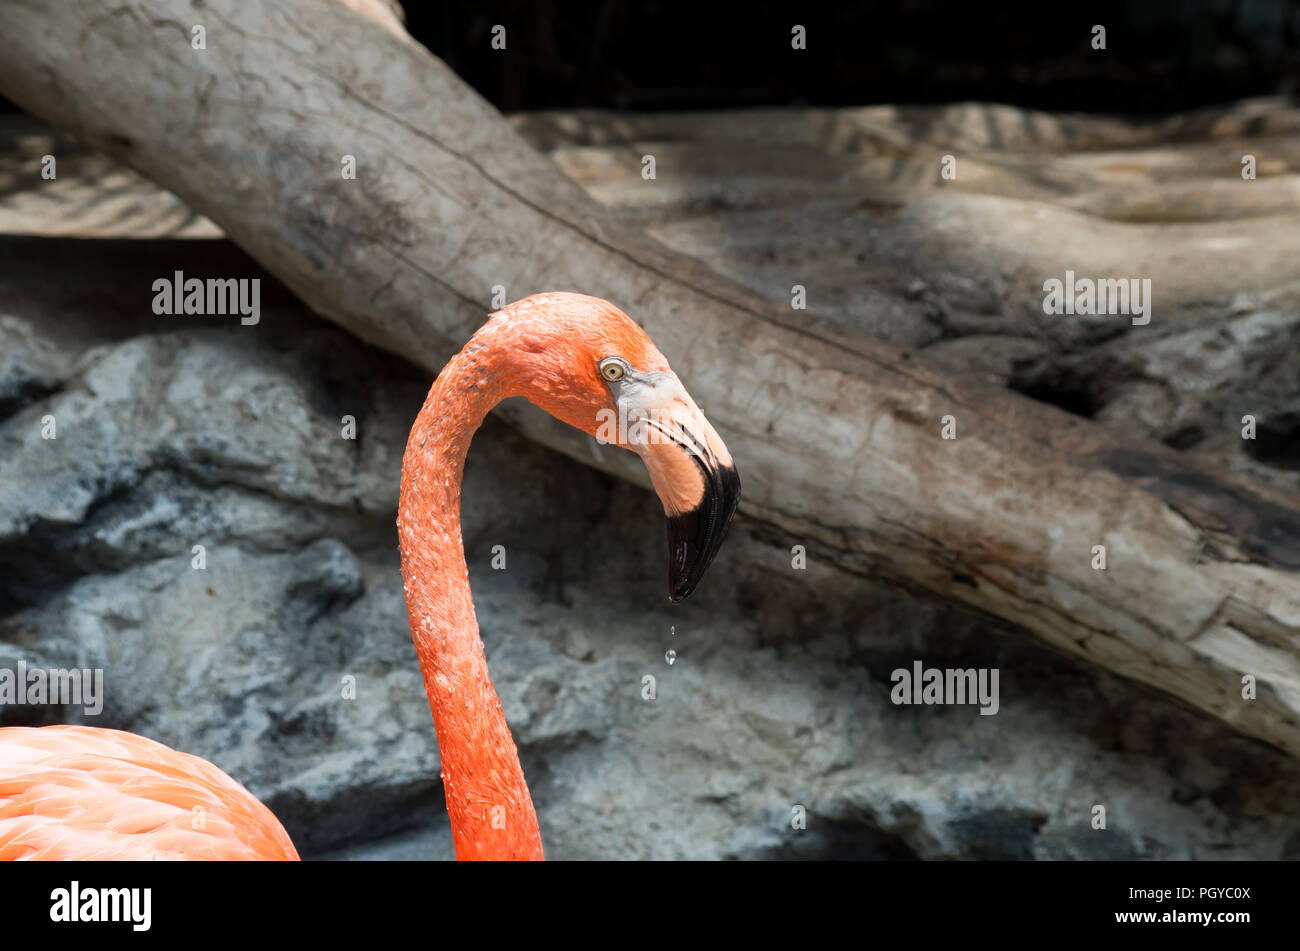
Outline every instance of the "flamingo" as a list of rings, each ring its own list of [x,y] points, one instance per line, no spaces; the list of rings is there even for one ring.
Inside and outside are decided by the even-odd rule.
[[[608,301],[575,293],[545,293],[522,299],[491,315],[437,377],[412,427],[403,460],[397,527],[408,619],[438,738],[447,806],[457,859],[542,859],[543,850],[538,822],[514,743],[489,674],[472,602],[460,524],[460,486],[470,440],[492,407],[509,396],[523,396],[562,421],[641,456],[668,520],[670,602],[679,602],[693,591],[721,545],[739,499],[739,481],[731,456],[644,330]],[[200,758],[127,732],[74,725],[0,728],[0,859],[298,859],[292,842],[272,812],[223,771]]]

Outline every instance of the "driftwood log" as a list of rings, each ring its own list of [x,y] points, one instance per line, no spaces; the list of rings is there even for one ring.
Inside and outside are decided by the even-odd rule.
[[[584,193],[436,59],[388,21],[318,0],[90,3],[12,0],[0,7],[0,93],[173,192],[209,219],[318,311],[367,340],[410,357],[434,372],[483,319],[496,284],[512,299],[543,289],[574,289],[612,299],[645,325],[727,441],[743,473],[747,526],[855,573],[872,573],[989,613],[1069,652],[1174,694],[1266,741],[1300,755],[1300,507],[1295,494],[1233,476],[1154,442],[1132,438],[960,374],[848,326],[773,302],[689,256],[672,252]],[[638,462],[520,406],[505,412],[528,436],[608,471],[643,481]],[[340,174],[345,155],[356,158],[356,179]],[[1116,217],[1140,215],[1115,194]],[[954,417],[956,439],[941,438],[945,416]],[[1259,681],[1255,699],[1242,697],[1246,677]],[[196,25],[204,26],[206,49],[191,45]],[[1064,254],[1040,280],[1072,266]],[[1106,569],[1094,568],[1097,545],[1106,547]],[[777,554],[773,570],[791,570],[788,556]]]

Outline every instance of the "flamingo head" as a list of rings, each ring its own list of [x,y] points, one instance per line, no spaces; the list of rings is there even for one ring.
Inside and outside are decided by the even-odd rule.
[[[740,496],[740,480],[727,448],[662,355],[639,325],[608,301],[575,293],[546,293],[519,300],[493,315],[509,333],[517,393],[553,415],[604,442],[635,451],[642,459],[667,517],[669,548],[669,599],[678,603],[694,590],[722,544]]]

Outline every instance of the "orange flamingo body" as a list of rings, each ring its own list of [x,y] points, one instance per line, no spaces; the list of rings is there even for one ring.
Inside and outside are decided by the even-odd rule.
[[[202,759],[128,732],[65,725],[40,728],[6,728],[0,731],[0,859],[145,860],[175,858],[204,859],[298,859],[287,833],[269,810],[224,772]]]
[[[738,500],[739,482],[727,450],[642,329],[612,304],[585,295],[556,293],[525,298],[495,314],[440,373],[412,427],[403,462],[397,526],[409,622],[435,724],[454,844],[459,859],[541,859],[543,852],[537,818],[509,728],[490,678],[473,608],[460,526],[460,487],[468,444],[488,412],[503,398],[521,395],[563,421],[641,455],[668,517],[671,601],[679,601],[692,591],[721,544]],[[128,733],[77,726],[0,729],[0,858],[186,858],[297,859],[293,845],[272,813],[225,773],[205,761]]]

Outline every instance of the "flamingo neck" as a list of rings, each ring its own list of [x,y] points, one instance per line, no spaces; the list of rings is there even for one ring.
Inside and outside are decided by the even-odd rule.
[[[398,533],[409,622],[437,732],[445,794],[458,859],[541,859],[543,855],[538,823],[514,742],[489,675],[471,596],[460,523],[460,491],[464,462],[473,435],[492,406],[510,394],[504,381],[510,374],[497,364],[501,348],[492,344],[494,333],[481,331],[452,359],[435,381],[410,433],[403,463],[398,518]]]

